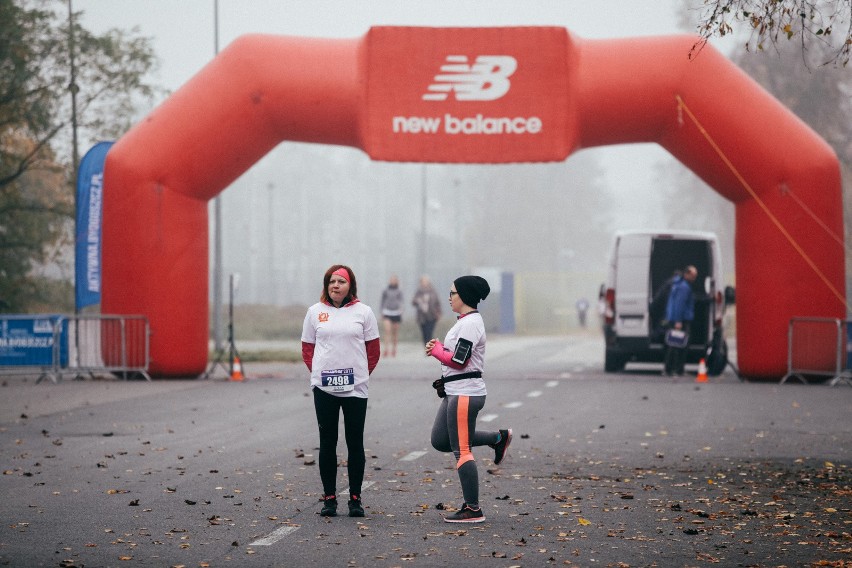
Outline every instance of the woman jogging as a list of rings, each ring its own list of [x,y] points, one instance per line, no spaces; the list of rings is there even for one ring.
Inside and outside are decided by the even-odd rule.
[[[336,516],[337,506],[336,491],[338,424],[341,408],[343,412],[346,443],[348,452],[349,498],[349,517],[364,517],[361,491],[366,461],[363,440],[367,404],[369,376],[379,361],[381,352],[377,321],[370,307],[358,301],[356,279],[351,269],[343,265],[333,265],[324,274],[321,301],[309,307],[304,321],[302,335],[302,357],[311,374],[310,378],[320,438],[319,467],[323,490],[322,516]]]
[[[462,276],[455,280],[450,291],[450,306],[452,311],[459,314],[457,322],[448,332],[443,344],[436,339],[429,340],[425,347],[426,354],[441,361],[442,377],[433,384],[442,400],[431,432],[431,444],[440,452],[453,452],[465,502],[459,510],[443,519],[448,523],[477,523],[485,520],[479,501],[478,471],[471,449],[475,446],[488,445],[495,450],[494,464],[501,464],[512,438],[512,429],[504,429],[497,432],[480,432],[475,429],[477,416],[484,406],[486,397],[486,388],[483,377],[486,337],[484,323],[475,306],[489,295],[490,288],[486,280],[478,276]]]

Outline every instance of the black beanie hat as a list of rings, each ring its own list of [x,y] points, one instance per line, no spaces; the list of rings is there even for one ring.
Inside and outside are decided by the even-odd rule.
[[[490,287],[486,280],[480,276],[468,275],[455,279],[454,284],[461,299],[466,305],[475,308],[480,300],[484,300],[488,295],[490,291]]]

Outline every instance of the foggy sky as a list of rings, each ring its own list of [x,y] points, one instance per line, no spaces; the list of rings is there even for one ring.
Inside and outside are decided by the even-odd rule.
[[[476,174],[488,166],[425,166],[418,164],[373,163],[358,149],[287,143],[278,146],[223,193],[224,274],[238,271],[241,275],[236,301],[255,303],[313,303],[318,297],[323,268],[338,261],[354,266],[363,295],[375,303],[390,274],[399,274],[411,295],[419,267],[416,259],[425,226],[429,260],[425,268],[438,280],[447,280],[455,273],[479,268],[514,269],[482,263],[482,250],[474,255],[472,247],[488,247],[488,243],[466,241],[460,246],[456,220],[460,220],[446,186],[458,191],[488,193]],[[372,25],[465,26],[543,25],[562,26],[583,39],[684,33],[677,26],[676,9],[684,0],[646,0],[587,2],[581,0],[460,2],[443,0],[418,3],[389,0],[354,1],[200,0],[73,0],[74,9],[84,11],[81,23],[96,32],[137,26],[142,35],[151,37],[162,67],[152,81],[174,92],[215,56],[214,6],[218,5],[218,49],[247,32],[316,37],[359,37]],[[659,227],[661,202],[655,189],[661,167],[682,167],[653,143],[582,150],[583,157],[568,157],[600,172],[598,178],[610,201],[608,230]],[[597,238],[590,242],[557,243],[556,259],[542,266],[540,271],[564,270],[593,275],[580,279],[565,296],[596,293],[595,283],[603,273],[606,239]],[[538,174],[536,182],[557,192],[565,183],[565,169]],[[424,226],[421,199],[425,192],[427,206]],[[583,223],[566,211],[566,222]],[[523,239],[523,223],[512,233]],[[449,282],[436,282],[442,290]]]

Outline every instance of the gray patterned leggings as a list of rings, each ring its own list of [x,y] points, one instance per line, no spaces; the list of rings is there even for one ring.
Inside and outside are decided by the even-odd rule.
[[[465,502],[474,508],[479,507],[478,472],[471,449],[475,446],[494,445],[498,440],[499,432],[484,432],[476,431],[476,417],[484,406],[486,397],[482,396],[448,395],[442,400],[434,422],[431,434],[431,444],[437,450],[443,452],[453,452],[457,461],[456,465]]]

